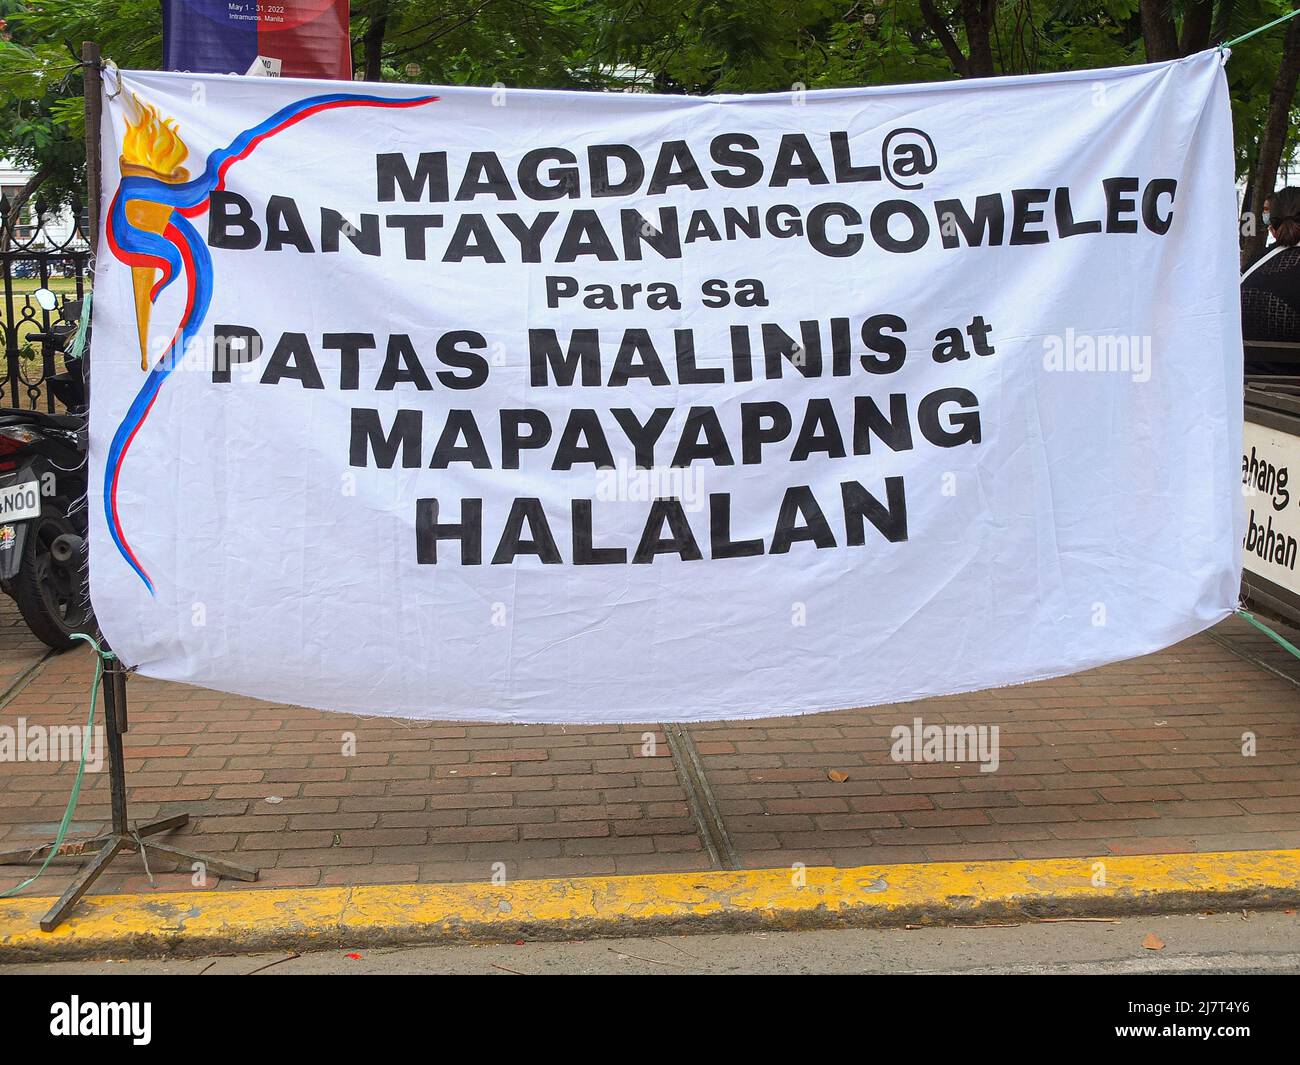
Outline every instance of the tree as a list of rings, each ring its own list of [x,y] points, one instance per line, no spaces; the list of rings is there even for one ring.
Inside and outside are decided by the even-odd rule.
[[[1297,83],[1300,78],[1300,17],[1287,24],[1282,59],[1271,89],[1262,133],[1259,139],[1258,154],[1250,176],[1251,197],[1249,205],[1252,220],[1261,219],[1265,200],[1274,190],[1288,135],[1292,130]],[[1252,259],[1263,250],[1268,229],[1260,223],[1247,228],[1242,250],[1243,262]]]
[[[1287,11],[1292,0],[1001,0],[791,0],[775,6],[770,0],[353,0],[350,32],[357,78],[388,81],[593,89],[646,88],[669,93],[745,92],[912,82],[1109,67],[1185,56],[1254,28]],[[157,68],[161,60],[161,21],[157,0],[0,0],[9,38],[0,41],[0,153],[35,171],[29,196],[67,202],[80,182],[81,105],[79,79],[71,64],[81,39],[97,39],[106,55],[124,67]],[[1249,178],[1252,189],[1271,189],[1280,164],[1294,149],[1298,120],[1295,99],[1296,32],[1275,31],[1254,38],[1237,49],[1227,69],[1236,135],[1238,174]]]
[[[155,55],[160,51],[161,25],[157,5],[149,0],[44,0],[37,6],[15,0],[0,0],[0,16],[5,24],[0,49],[0,155],[32,174],[21,192],[5,206],[2,227],[5,241],[27,205],[35,200],[42,209],[51,211],[77,203],[84,187],[84,117],[79,53],[81,40],[97,38],[122,65],[156,65]]]
[[[356,77],[370,81],[415,81],[456,84],[526,84],[536,87],[572,86],[576,73],[567,60],[578,39],[576,17],[562,5],[538,3],[526,0],[359,0],[352,5],[352,36]]]

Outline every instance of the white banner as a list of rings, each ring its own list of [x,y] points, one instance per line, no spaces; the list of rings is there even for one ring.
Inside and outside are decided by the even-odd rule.
[[[1217,53],[1168,64],[949,84],[704,98],[356,84],[135,72],[106,75],[103,239],[97,260],[92,389],[92,597],[107,639],[140,673],[275,700],[370,714],[499,721],[640,722],[788,714],[897,701],[1051,677],[1160,649],[1218,622],[1237,602],[1244,526],[1238,468],[1243,412],[1229,97]]]

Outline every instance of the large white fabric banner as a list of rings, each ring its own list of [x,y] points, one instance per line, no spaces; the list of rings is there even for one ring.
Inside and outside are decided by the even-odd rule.
[[[95,280],[91,429],[92,597],[106,638],[140,673],[275,700],[370,714],[501,721],[648,722],[799,713],[954,693],[1064,674],[1159,649],[1216,623],[1235,607],[1241,566],[1241,370],[1230,110],[1220,56],[1212,51],[1172,64],[949,84],[706,98],[380,85],[111,71],[105,77],[104,219]]]

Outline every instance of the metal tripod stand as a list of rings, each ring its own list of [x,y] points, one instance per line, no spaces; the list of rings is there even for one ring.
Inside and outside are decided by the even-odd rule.
[[[184,813],[133,827],[129,824],[122,737],[127,730],[126,672],[115,657],[105,663],[103,692],[105,712],[105,732],[108,751],[112,828],[105,834],[82,840],[63,842],[54,860],[94,855],[40,922],[43,931],[50,932],[57,927],[118,854],[145,849],[144,839],[188,824],[189,815]],[[208,873],[250,882],[258,880],[258,871],[194,853],[171,844],[149,842],[148,853],[167,856],[187,865],[201,864]],[[45,844],[34,848],[0,853],[0,865],[28,865],[41,863],[53,845]]]

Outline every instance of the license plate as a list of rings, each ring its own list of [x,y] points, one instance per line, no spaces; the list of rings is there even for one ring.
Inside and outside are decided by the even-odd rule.
[[[13,485],[0,490],[0,524],[25,520],[39,516],[41,509],[41,494],[38,482],[32,481]]]

